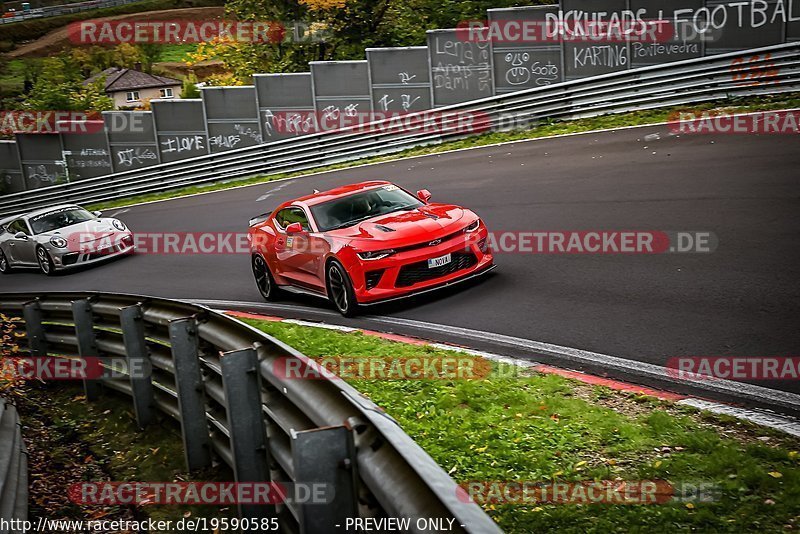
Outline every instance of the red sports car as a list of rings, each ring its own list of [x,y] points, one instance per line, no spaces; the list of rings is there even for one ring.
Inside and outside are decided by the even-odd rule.
[[[493,259],[487,243],[488,232],[480,218],[470,210],[455,205],[430,203],[430,192],[421,189],[415,196],[396,185],[385,181],[370,181],[319,192],[284,203],[275,210],[251,220],[248,236],[252,253],[252,267],[258,288],[265,299],[272,300],[280,290],[311,294],[328,298],[344,316],[353,316],[359,307],[404,297],[459,282],[485,273],[494,268]]]

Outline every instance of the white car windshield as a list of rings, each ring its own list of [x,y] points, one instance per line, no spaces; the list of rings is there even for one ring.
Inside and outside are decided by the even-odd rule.
[[[35,216],[29,219],[32,230],[34,234],[39,234],[48,232],[95,219],[93,214],[81,208],[64,208],[59,210],[54,211]]]

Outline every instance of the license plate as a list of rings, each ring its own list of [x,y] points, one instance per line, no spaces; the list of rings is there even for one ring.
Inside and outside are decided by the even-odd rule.
[[[443,266],[450,263],[452,260],[451,254],[447,254],[440,257],[428,259],[428,268],[435,268]]]

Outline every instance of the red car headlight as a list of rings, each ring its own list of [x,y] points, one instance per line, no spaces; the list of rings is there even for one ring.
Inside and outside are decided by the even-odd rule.
[[[475,221],[464,228],[464,232],[466,233],[470,233],[475,231],[479,229],[481,221],[480,219],[476,219]]]
[[[360,259],[370,261],[375,260],[379,260],[390,256],[396,252],[390,249],[389,250],[385,250],[366,252],[358,252],[357,254]]]

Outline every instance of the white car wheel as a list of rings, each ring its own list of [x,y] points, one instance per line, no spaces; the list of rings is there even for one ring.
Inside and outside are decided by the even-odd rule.
[[[40,246],[41,247],[37,247],[36,252],[37,261],[39,265],[41,271],[48,276],[52,276],[55,272],[54,264],[50,256],[44,248]]]
[[[0,274],[6,274],[10,273],[12,269],[8,260],[1,248],[0,249]]]

